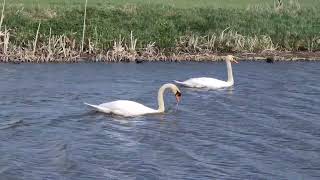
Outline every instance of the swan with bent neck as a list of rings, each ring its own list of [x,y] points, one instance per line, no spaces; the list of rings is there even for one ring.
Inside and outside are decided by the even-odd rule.
[[[128,117],[138,116],[148,114],[152,114],[163,113],[165,110],[164,99],[163,97],[166,90],[166,89],[170,89],[175,96],[176,97],[176,101],[179,102],[181,97],[181,92],[177,86],[173,84],[163,84],[165,85],[161,86],[158,92],[158,109],[153,109],[136,102],[127,100],[119,100],[101,104],[97,105],[90,104],[86,103],[85,104],[91,107],[100,112],[114,114],[123,116]]]
[[[232,69],[231,62],[239,63],[234,59],[237,57],[230,55],[229,55],[225,57],[225,62],[226,60],[228,78],[227,81],[217,80],[219,79],[204,77],[196,78],[192,78],[182,82],[180,81],[175,81],[176,83],[187,87],[194,88],[199,88],[216,89],[229,87],[234,85],[234,82]]]

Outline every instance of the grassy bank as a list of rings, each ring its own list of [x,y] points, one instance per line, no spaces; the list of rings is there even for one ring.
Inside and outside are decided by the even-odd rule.
[[[152,0],[89,0],[88,3],[88,7],[99,7],[104,8],[113,6],[117,6],[127,4],[135,4],[154,5],[158,5],[171,6],[171,7],[188,9],[193,8],[228,8],[245,9],[249,6],[274,5],[274,1],[270,0],[267,1],[263,0],[199,0],[195,2],[194,0],[160,0],[156,1]],[[67,0],[69,1],[63,0],[10,0],[10,6],[30,8],[38,7],[47,8],[58,8],[69,7],[67,8],[81,7],[85,4],[83,0]],[[307,8],[314,7],[319,4],[318,0],[302,0],[304,1],[299,1],[302,8]],[[288,3],[291,0],[287,0]]]
[[[300,2],[291,0],[283,0],[282,5],[270,0],[268,4],[261,0],[240,0],[236,2],[217,0],[201,0],[196,3],[190,0],[173,0],[150,1],[134,0],[129,2],[128,0],[112,0],[108,1],[98,0],[88,0],[84,45],[82,49],[82,45],[85,1],[73,0],[69,1],[37,0],[12,0],[5,5],[4,12],[4,17],[1,29],[1,43],[2,59],[7,60],[13,59],[18,60],[26,59],[30,61],[53,61],[57,59],[66,59],[74,61],[84,56],[99,59],[114,60],[144,58],[163,58],[181,55],[192,54],[237,53],[257,53],[267,51],[303,51],[314,52],[320,50],[320,1],[314,0],[305,0]]]

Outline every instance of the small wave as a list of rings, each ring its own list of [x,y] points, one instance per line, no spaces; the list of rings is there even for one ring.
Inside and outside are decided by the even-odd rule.
[[[15,120],[12,120],[7,122],[1,123],[0,124],[0,130],[8,129],[10,128],[14,128],[22,125],[23,124],[23,120],[19,119]]]
[[[0,175],[4,173],[10,169],[10,167],[6,166],[0,169]]]
[[[202,157],[195,152],[193,151],[189,148],[185,147],[182,145],[175,143],[171,143],[173,147],[174,148],[184,154],[188,157],[194,160],[199,163],[203,166],[208,168],[212,168],[215,169],[216,167],[215,165],[211,164],[207,158],[203,157]]]

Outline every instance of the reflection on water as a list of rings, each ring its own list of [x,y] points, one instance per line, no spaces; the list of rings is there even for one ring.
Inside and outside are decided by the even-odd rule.
[[[156,98],[158,89],[162,84],[191,77],[212,76],[222,79],[226,78],[225,63],[178,63],[110,64],[43,64],[39,65],[23,64],[18,65],[2,64],[0,70],[0,179],[320,179],[320,125],[319,116],[320,102],[319,73],[320,67],[318,63],[245,63],[234,65],[235,87],[216,91],[200,89],[181,88],[183,96],[178,106],[170,93],[165,98],[167,113],[131,118],[127,118],[95,112],[85,106],[83,102],[101,103],[118,99],[127,99],[139,102],[153,108],[157,108]]]

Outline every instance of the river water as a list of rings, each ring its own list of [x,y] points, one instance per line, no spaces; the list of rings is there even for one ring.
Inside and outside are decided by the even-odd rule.
[[[177,111],[175,107],[175,97],[169,92],[165,98],[167,110],[165,114],[128,118],[98,113],[85,106],[83,102],[97,104],[119,99],[133,100],[155,108],[158,88],[165,83],[192,77],[207,76],[226,80],[226,68],[224,62],[208,63],[185,63],[101,64],[97,63],[87,64],[0,64],[0,179],[67,179],[211,179],[320,179],[320,64],[313,62],[278,63],[270,64],[259,62],[244,62],[234,65],[235,87],[230,89],[210,91],[181,88],[182,99]]]

